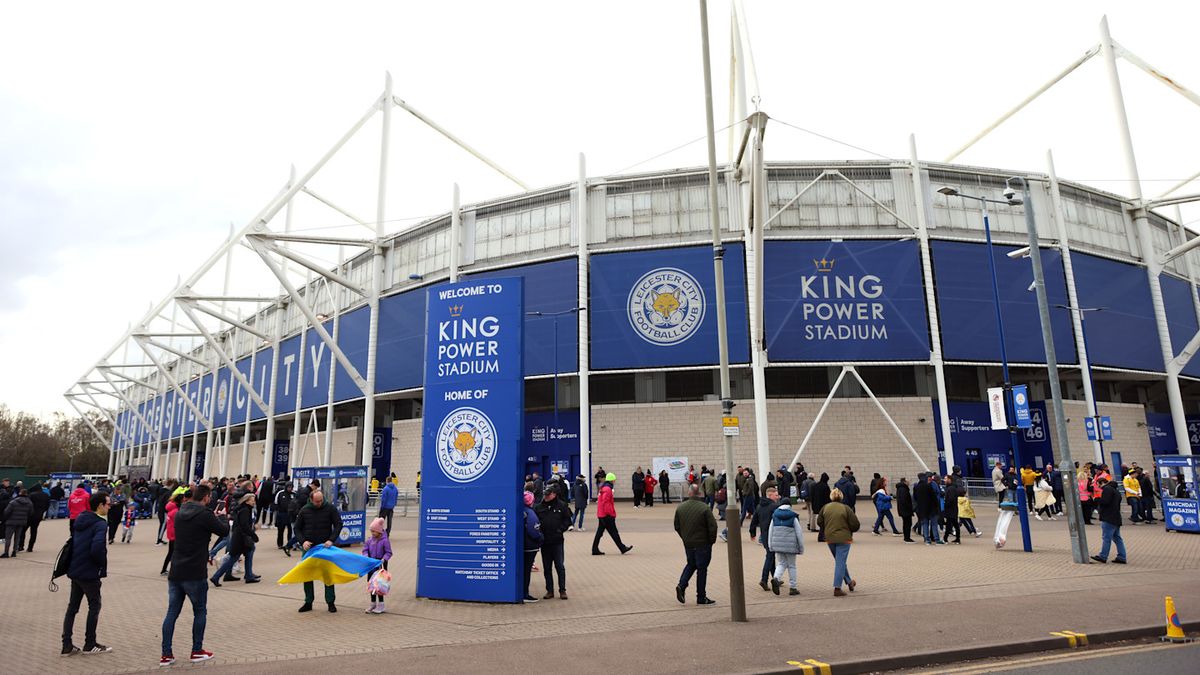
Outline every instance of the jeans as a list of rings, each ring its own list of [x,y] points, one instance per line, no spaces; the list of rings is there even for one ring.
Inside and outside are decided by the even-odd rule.
[[[693,575],[696,574],[696,582],[697,600],[707,599],[706,590],[707,572],[712,556],[712,545],[702,547],[692,548],[685,548],[686,564],[680,578],[679,587],[686,589]]]
[[[599,545],[603,533],[607,532],[616,544],[619,550],[625,551],[626,547],[621,540],[615,524],[615,516],[599,517],[599,524],[597,528],[592,547],[593,552],[599,551]]]
[[[789,577],[789,586],[792,590],[797,588],[797,576],[796,553],[788,553],[778,552],[774,554],[777,561],[774,573],[777,580],[782,580],[785,568]]]
[[[54,500],[49,500],[49,505],[46,516],[46,519],[52,519],[57,518],[58,514],[58,508],[59,500]]]
[[[711,511],[715,504],[715,495],[709,495],[704,497],[704,501]]]
[[[1141,507],[1141,501],[1139,497],[1127,497],[1127,502],[1131,509],[1131,522],[1142,522]]]
[[[744,496],[741,501],[740,520],[743,521],[748,517],[752,516],[755,508],[754,499],[752,496]]]
[[[210,550],[208,555],[209,559],[214,559],[219,551],[227,547],[229,540],[228,536],[220,539]]]
[[[764,542],[762,545],[766,553],[765,554],[761,578],[761,583],[766,583],[776,567],[776,554],[770,550],[768,544]]]
[[[968,518],[960,518],[959,522],[961,527],[965,527],[970,534],[975,535],[977,532],[972,519]]]
[[[884,511],[879,511],[877,518],[873,527],[873,532],[878,532],[883,523],[884,519],[886,518],[890,526],[893,533],[897,533],[897,531],[892,513],[889,509]]]
[[[573,525],[578,529],[583,529],[584,516],[586,511],[586,504],[576,508],[572,517]]]
[[[1102,543],[1101,549],[1098,556],[1107,560],[1111,544],[1115,542],[1117,551],[1116,559],[1126,560],[1126,551],[1123,539],[1120,532],[1121,526],[1115,526],[1109,523],[1101,521]]]
[[[918,529],[922,535],[925,542],[936,542],[940,541],[940,533],[937,524],[937,515],[919,520],[918,525]]]
[[[100,579],[92,580],[81,580],[71,579],[71,592],[68,607],[64,619],[62,641],[65,648],[73,645],[73,629],[75,618],[81,606],[82,600],[86,595],[88,602],[88,610],[86,622],[84,649],[89,649],[96,644],[96,634],[101,606],[101,583]]]
[[[392,528],[392,523],[394,512],[394,508],[387,508],[389,509],[380,508],[378,516],[384,518],[386,522],[385,530],[387,535],[390,535]]]
[[[19,545],[19,541],[23,535],[24,527],[13,525],[6,525],[4,535],[4,555],[9,555],[11,545],[13,555],[16,555]]]
[[[836,544],[830,543],[828,546],[835,560],[834,583],[834,588],[840,589],[844,581],[847,585],[852,580],[847,567],[847,560],[850,550],[851,544]]]
[[[547,593],[552,593],[554,588],[554,572],[556,569],[558,576],[558,590],[564,594],[566,590],[565,571],[564,542],[550,544],[543,544],[541,551],[544,576]]]
[[[225,560],[210,579],[219,580],[227,576],[231,575],[233,567],[236,562],[237,558],[231,554]],[[256,578],[252,570],[252,563],[254,552],[253,548],[246,549],[242,556],[245,560],[244,569],[244,579],[250,579]]]
[[[192,640],[191,652],[203,650],[203,642],[206,625],[207,609],[206,610],[208,585],[204,580],[175,581],[171,579],[168,583],[168,608],[162,624],[162,655],[173,655],[173,637],[177,620],[181,612],[185,596],[191,602],[193,613]]]

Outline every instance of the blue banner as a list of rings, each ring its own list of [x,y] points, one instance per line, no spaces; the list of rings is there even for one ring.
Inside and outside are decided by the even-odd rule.
[[[1187,532],[1200,532],[1200,501],[1193,499],[1180,499],[1164,497],[1162,501],[1164,526],[1168,530]]]
[[[193,479],[197,481],[204,478],[203,473],[205,454],[204,450],[197,449],[194,451],[195,457],[195,461],[193,469]]]
[[[524,357],[524,371],[527,376],[577,371],[578,364],[578,314],[568,311],[578,305],[578,261],[573,257],[568,259],[468,275],[470,280],[478,280],[519,276],[524,279],[525,296]]]
[[[553,411],[530,412],[525,414],[525,433],[522,439],[522,454],[525,459],[525,474],[537,471],[544,479],[556,473],[562,473],[569,483],[580,470],[580,428],[579,409],[559,410],[557,417]]]
[[[1093,365],[1099,365],[1162,372],[1164,366],[1158,339],[1146,270],[1142,267],[1113,261],[1085,254],[1074,253],[1072,257],[1079,307],[1105,309],[1086,313],[1086,330],[1089,358]]]
[[[391,471],[393,429],[390,425],[383,427],[375,427],[373,433],[370,476],[367,478],[378,478],[381,484],[385,482]]]
[[[921,268],[916,241],[767,241],[764,260],[764,319],[770,359],[774,362],[815,361],[929,360],[930,351]]]
[[[944,356],[946,360],[1000,362],[999,334],[986,244],[944,241],[932,241],[932,246]],[[1031,264],[1028,258],[1011,259],[1006,255],[1017,247],[996,245],[992,256],[996,266],[997,284],[1005,330],[1005,347],[1009,361],[1019,363],[1045,363],[1045,354],[1036,294],[1027,290],[1034,279]],[[1068,304],[1060,252],[1050,249],[1041,250],[1056,358],[1061,363],[1077,363],[1070,312],[1054,307]]]
[[[1032,425],[1028,388],[1026,385],[1014,385],[1012,388],[1012,402],[1016,425],[1019,429],[1030,429]]]
[[[964,467],[965,476],[989,477],[994,460],[1000,457],[1007,468],[1012,461],[1010,432],[1004,430],[992,430],[990,426],[990,414],[987,402],[959,402],[951,401],[948,408],[954,455],[950,464]],[[1044,401],[1030,401],[1030,428],[1017,431],[1017,448],[1020,455],[1016,460],[1019,466],[1030,465],[1037,468],[1054,461]],[[969,461],[976,456],[968,451],[976,451],[986,462],[982,474],[977,470],[969,470]],[[945,449],[940,425],[935,423],[935,435],[939,450]],[[939,401],[933,401],[933,420],[939,419]]]
[[[325,500],[337,509],[342,520],[342,528],[335,543],[343,546],[362,542],[365,534],[367,489],[368,483],[367,466],[332,466],[330,467],[295,467],[292,471],[292,479],[297,488],[307,485],[315,478],[319,480]]]
[[[290,449],[290,441],[286,439],[280,440],[274,440],[274,446],[271,459],[271,477],[275,477],[286,476],[288,468]]]
[[[591,262],[590,299],[591,360],[593,369],[637,368],[716,364],[719,360],[714,266],[711,247],[694,246],[668,249],[594,255]],[[731,363],[749,362],[749,345],[744,252],[742,244],[729,244],[726,249],[724,261],[730,358]]]
[[[1160,275],[1160,284],[1172,347],[1175,354],[1181,353],[1189,340],[1196,334],[1198,327],[1191,283],[1165,273]],[[1200,359],[1192,358],[1182,371],[1182,374],[1200,378]]]
[[[520,602],[523,595],[523,469],[521,439],[524,402],[523,357],[524,296],[523,279],[517,277],[436,285],[428,290],[423,432],[417,596],[440,599],[494,602]]]

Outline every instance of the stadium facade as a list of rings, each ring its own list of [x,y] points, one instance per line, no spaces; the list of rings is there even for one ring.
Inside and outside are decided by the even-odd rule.
[[[658,457],[686,457],[687,463],[721,468],[714,275],[704,170],[684,170],[595,178],[467,207],[388,238],[383,248],[387,285],[379,301],[373,447],[363,451],[364,397],[346,368],[336,360],[295,303],[276,303],[217,336],[243,377],[236,377],[207,344],[174,359],[171,371],[187,402],[155,372],[125,391],[134,408],[119,411],[114,466],[150,464],[158,476],[278,473],[296,465],[372,463],[376,474],[393,472],[411,486],[419,466],[426,287],[449,278],[524,277],[526,290],[526,449],[529,471],[589,472],[599,465],[624,477]],[[761,327],[756,312],[756,242],[739,215],[747,208],[742,181],[727,171],[720,184],[733,392],[742,422],[736,455],[760,471],[799,459],[811,468],[831,471],[846,464],[896,477],[954,463],[981,477],[993,459],[1008,456],[1008,433],[990,430],[985,389],[999,385],[1000,348],[981,213],[975,202],[937,193],[940,186],[999,200],[1010,172],[965,166],[921,164],[918,176],[906,162],[797,162],[766,165],[765,200],[770,215],[761,246]],[[1113,419],[1114,440],[1105,444],[1104,457],[1150,464],[1152,452],[1175,452],[1146,256],[1160,256],[1185,240],[1179,224],[1152,213],[1152,242],[1138,241],[1126,199],[1083,186],[1023,173],[1031,179],[1033,205],[993,206],[990,215],[1007,351],[1016,382],[1030,384],[1034,426],[1020,433],[1021,461],[1039,465],[1057,456],[1030,260],[1020,255],[1025,236],[1023,208],[1033,208],[1041,240],[1053,329],[1075,458],[1089,460],[1100,448],[1085,439],[1084,350],[1090,359],[1099,413]],[[366,300],[321,280],[302,292],[357,371],[365,371],[371,319]],[[1197,331],[1200,308],[1186,255],[1167,264],[1160,286],[1173,348],[1178,352]],[[1200,361],[1182,369],[1186,409],[1198,413]],[[352,282],[367,284],[373,257],[367,252],[335,271]],[[275,326],[283,312],[278,358],[251,329]],[[265,445],[269,407],[278,419],[271,451]],[[1067,307],[1098,308],[1079,326]],[[945,400],[938,396],[937,360],[943,361]],[[579,414],[585,381],[590,415]],[[754,368],[756,345],[762,346],[762,368]],[[579,448],[590,438],[590,460]]]

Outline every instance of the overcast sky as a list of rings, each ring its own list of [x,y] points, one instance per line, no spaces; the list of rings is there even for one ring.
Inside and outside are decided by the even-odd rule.
[[[578,152],[586,152],[590,176],[704,163],[703,142],[643,164],[637,163],[704,135],[697,2],[612,1],[601,3],[560,2],[329,3],[10,3],[0,26],[0,304],[0,348],[5,364],[0,403],[42,415],[67,408],[60,395],[138,318],[222,243],[232,222],[242,226],[277,192],[293,162],[302,173],[370,106],[390,69],[397,94],[535,187],[574,180]],[[1097,42],[1100,16],[1107,12],[1115,40],[1184,84],[1200,90],[1200,64],[1194,50],[1200,5],[1179,2],[831,3],[746,1],[763,108],[772,117],[890,157],[906,157],[908,133],[916,133],[922,159],[939,160]],[[957,161],[1044,173],[1046,149],[1054,149],[1059,175],[1128,195],[1103,64],[1097,57]],[[449,208],[452,182],[460,183],[465,204],[520,190],[397,109],[388,195],[388,230],[395,231]],[[1145,192],[1152,197],[1200,168],[1200,109],[1124,62],[1121,70]],[[311,185],[364,219],[374,218],[379,125],[372,123]],[[772,122],[767,137],[767,159],[864,159],[870,156]],[[727,125],[729,3],[710,0],[718,127]],[[345,224],[346,218],[309,203],[295,212],[297,229]],[[1200,220],[1200,209],[1185,208],[1185,221]]]

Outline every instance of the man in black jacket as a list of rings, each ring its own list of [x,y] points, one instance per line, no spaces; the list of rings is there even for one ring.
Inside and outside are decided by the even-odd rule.
[[[76,518],[71,538],[72,544],[70,565],[67,575],[71,582],[71,592],[68,606],[64,619],[62,639],[62,656],[80,653],[80,649],[73,644],[73,628],[75,619],[84,597],[88,599],[88,606],[83,653],[89,655],[110,652],[111,648],[97,642],[96,635],[101,604],[101,579],[106,577],[107,559],[107,515],[110,507],[108,494],[97,490],[89,497],[89,510],[82,513]]]
[[[775,553],[769,549],[769,531],[773,515],[780,503],[778,490],[774,487],[768,487],[765,499],[761,500],[755,509],[750,521],[749,535],[752,541],[756,539],[756,531],[761,531],[757,538],[765,550],[765,557],[759,586],[765,591],[771,590],[768,582],[776,565]]]
[[[937,521],[939,506],[936,493],[930,481],[936,480],[936,474],[930,473],[919,474],[919,481],[913,486],[912,495],[918,520],[918,527],[927,545],[941,544]]]
[[[337,539],[342,527],[341,516],[333,506],[324,500],[323,492],[315,488],[310,494],[310,502],[301,508],[296,519],[295,530],[305,551],[315,545],[332,546]],[[314,581],[304,582],[305,601],[298,612],[311,612],[315,594]],[[334,585],[324,585],[324,596],[330,613],[336,612],[336,597]]]
[[[557,570],[558,578],[559,597],[564,600],[568,598],[565,587],[564,533],[572,523],[572,518],[568,507],[559,497],[558,491],[554,489],[547,489],[543,497],[543,501],[534,508],[539,520],[543,537],[541,548],[544,576],[547,590],[543,599],[552,599],[554,595],[554,570]]]
[[[287,482],[275,496],[274,500],[275,523],[277,530],[277,547],[283,550],[290,558],[291,552],[291,540],[293,536],[293,530],[292,526],[294,506],[296,498],[291,482]],[[285,539],[285,529],[287,534]]]
[[[1099,554],[1091,558],[1097,562],[1106,563],[1111,544],[1115,542],[1117,550],[1117,555],[1113,562],[1119,564],[1127,564],[1126,551],[1120,531],[1123,520],[1120,512],[1121,502],[1121,496],[1118,492],[1116,484],[1101,476],[1095,481],[1102,486],[1102,492],[1098,502],[1098,510],[1102,534],[1102,545]]]
[[[175,516],[175,540],[168,582],[168,609],[162,625],[162,655],[160,665],[167,666],[174,662],[173,649],[173,632],[186,595],[193,609],[192,648],[190,660],[194,663],[212,659],[212,653],[202,649],[206,623],[207,583],[207,562],[210,537],[214,535],[219,538],[228,536],[230,531],[225,519],[216,517],[207,507],[211,497],[210,488],[204,484],[191,488],[191,498],[182,504]]]

